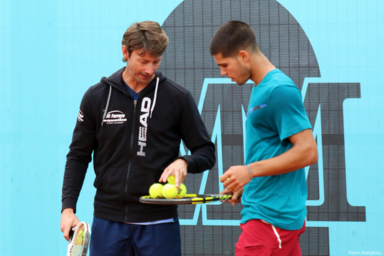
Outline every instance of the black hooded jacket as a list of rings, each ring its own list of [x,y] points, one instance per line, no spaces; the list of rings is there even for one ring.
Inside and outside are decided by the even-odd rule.
[[[102,78],[101,82],[89,88],[82,99],[75,129],[66,162],[62,195],[62,209],[71,208],[76,212],[76,204],[85,176],[88,165],[92,158],[93,151],[93,160],[96,177],[94,185],[97,189],[94,204],[94,216],[112,221],[127,222],[145,222],[177,217],[177,206],[170,206],[148,205],[139,203],[139,197],[148,194],[149,188],[152,184],[158,181],[164,169],[179,157],[180,144],[182,139],[192,155],[180,156],[188,162],[188,173],[199,173],[212,168],[215,162],[215,147],[211,141],[194,101],[189,91],[157,72],[155,77],[140,93],[137,100],[133,99],[123,85],[122,74],[124,67],[108,78]]]

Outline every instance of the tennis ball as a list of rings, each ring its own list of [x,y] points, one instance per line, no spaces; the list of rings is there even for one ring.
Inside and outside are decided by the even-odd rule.
[[[84,230],[80,230],[76,238],[75,245],[82,245],[84,242],[84,238],[85,234]]]
[[[236,186],[232,187],[232,190],[235,190],[236,188]],[[227,180],[231,179],[229,178],[228,176]]]
[[[163,196],[162,192],[163,188],[163,185],[159,183],[155,183],[152,185],[151,186],[149,190],[149,193],[151,197],[151,198],[155,199],[158,198],[162,198]]]
[[[172,175],[170,176],[169,176],[167,180],[169,182],[167,183],[174,184],[175,184],[175,177],[176,176]]]
[[[179,188],[179,192],[176,197],[178,199],[180,199],[184,197],[187,192],[186,186],[182,183],[181,183]]]
[[[178,192],[176,186],[173,184],[168,184],[170,183],[166,184],[165,184],[162,190],[162,193],[165,198],[169,199],[173,199],[177,196]]]

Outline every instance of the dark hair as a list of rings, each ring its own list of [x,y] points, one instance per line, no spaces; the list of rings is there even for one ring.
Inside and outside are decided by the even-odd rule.
[[[148,51],[151,55],[160,56],[164,53],[168,45],[168,38],[164,30],[160,26],[157,22],[151,21],[143,21],[139,23],[133,23],[126,31],[123,36],[122,45],[125,45],[127,49],[130,57],[132,50],[143,49],[143,53]],[[125,62],[127,61],[124,57],[123,60]]]
[[[223,57],[227,57],[235,55],[242,50],[250,49],[253,51],[257,51],[259,50],[256,42],[256,38],[254,32],[251,27],[247,24],[241,21],[230,21],[221,25],[217,31],[214,35],[211,41],[210,47],[210,51],[211,55],[221,53]]]

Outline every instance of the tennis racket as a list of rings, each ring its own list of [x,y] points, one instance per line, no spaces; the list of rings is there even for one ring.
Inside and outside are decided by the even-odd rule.
[[[140,197],[140,202],[146,204],[168,205],[176,205],[191,204],[195,204],[210,203],[216,201],[226,201],[230,199],[231,199],[232,195],[226,194],[186,194],[183,198],[179,199],[170,199],[160,198],[154,199],[149,196],[150,195]]]
[[[67,256],[86,256],[88,248],[89,241],[90,235],[90,228],[88,223],[84,222],[80,222],[77,226],[71,229],[69,236],[69,241],[67,253]]]

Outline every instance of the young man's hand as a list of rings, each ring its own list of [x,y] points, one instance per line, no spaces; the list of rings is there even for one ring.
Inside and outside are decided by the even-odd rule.
[[[74,212],[72,208],[67,208],[63,210],[62,214],[60,228],[61,226],[61,230],[63,233],[64,237],[68,242],[69,238],[69,233],[71,228],[74,227],[80,222]]]
[[[176,160],[167,167],[163,172],[159,180],[159,182],[167,182],[168,177],[172,175],[176,176],[175,177],[175,185],[179,191],[180,185],[184,180],[187,174],[187,168],[188,164],[185,160],[180,158]]]
[[[225,202],[231,203],[232,206],[235,206],[237,202],[238,203],[241,203],[241,197],[243,193],[244,189],[245,188],[242,188],[236,192],[234,194],[229,188],[225,188],[220,194],[232,194],[232,198],[230,200],[224,201],[220,201],[223,203],[227,203]]]
[[[240,166],[233,166],[228,169],[221,177],[220,175],[220,180],[226,188],[227,189],[229,189],[229,191],[236,192],[243,188],[243,187],[251,181],[251,174],[249,173],[248,166],[244,165]]]

